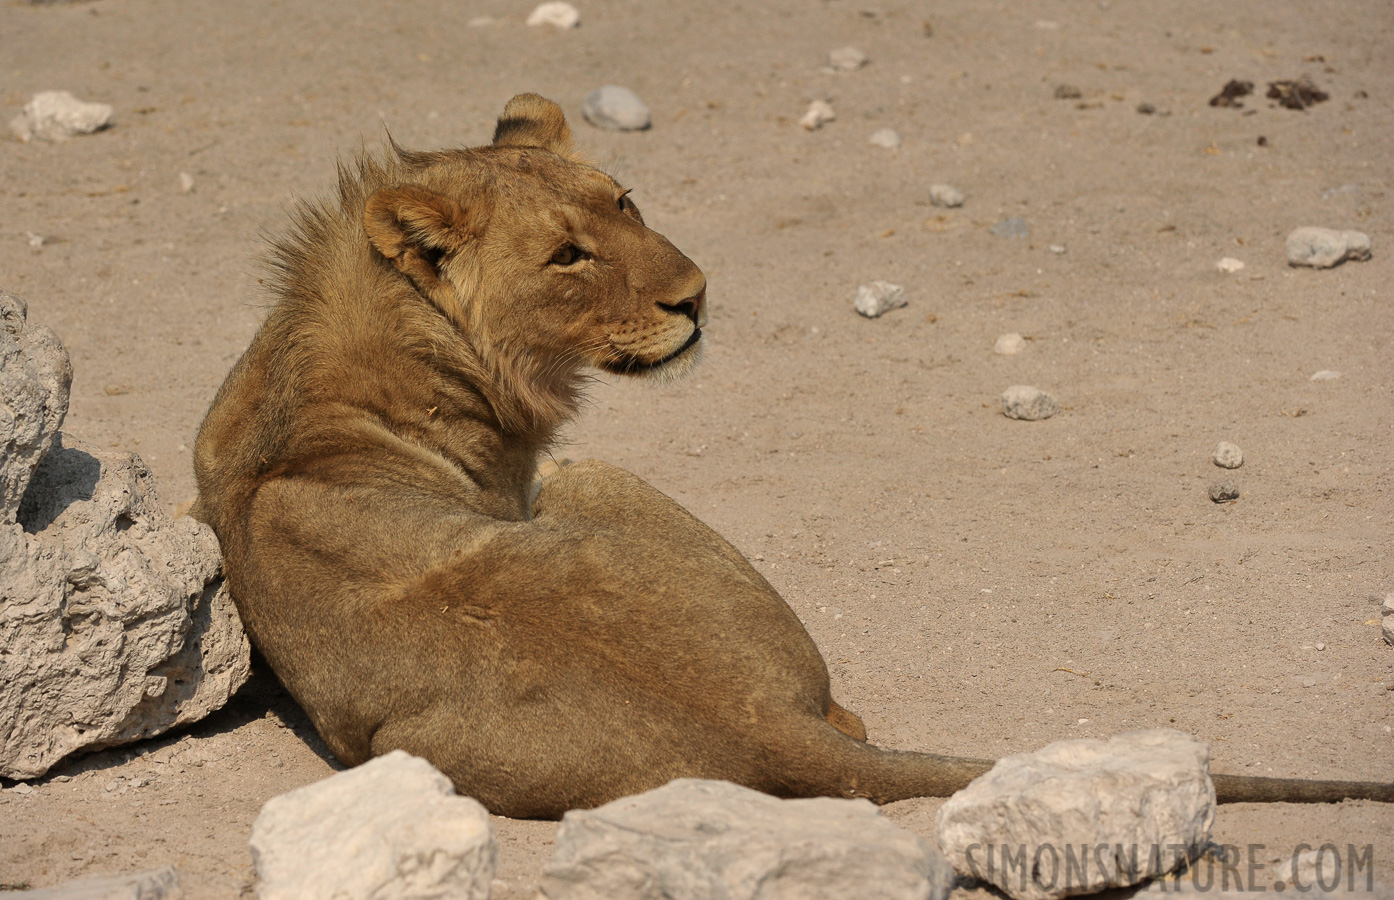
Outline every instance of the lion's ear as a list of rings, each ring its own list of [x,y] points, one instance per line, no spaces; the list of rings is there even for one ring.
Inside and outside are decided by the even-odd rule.
[[[541,148],[568,158],[573,154],[572,136],[563,112],[557,104],[534,93],[518,94],[509,101],[497,123],[493,141],[494,146],[516,146]]]
[[[465,210],[453,200],[418,185],[405,185],[378,189],[367,201],[364,214],[364,225],[369,240],[376,250],[412,279],[423,292],[431,293],[439,283],[438,265],[443,256],[460,248],[470,238],[470,225]]]

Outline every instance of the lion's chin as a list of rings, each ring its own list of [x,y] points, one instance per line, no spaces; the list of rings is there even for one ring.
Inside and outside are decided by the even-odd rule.
[[[694,328],[684,344],[667,355],[656,360],[644,360],[638,357],[616,360],[606,360],[600,367],[605,371],[613,374],[667,381],[673,381],[690,373],[700,359],[702,353],[701,328]]]

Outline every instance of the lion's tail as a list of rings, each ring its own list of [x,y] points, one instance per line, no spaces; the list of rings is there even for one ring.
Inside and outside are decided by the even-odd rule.
[[[963,788],[993,767],[994,761],[917,752],[888,750],[855,740],[821,720],[811,720],[805,727],[804,744],[787,770],[797,776],[781,787],[792,796],[866,797],[879,804],[916,797],[946,797]],[[1382,783],[1213,775],[1218,803],[1254,802],[1331,803],[1351,799],[1394,803],[1394,784]]]

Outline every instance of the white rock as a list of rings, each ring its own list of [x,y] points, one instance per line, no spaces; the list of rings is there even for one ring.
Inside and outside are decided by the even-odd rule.
[[[33,139],[60,141],[79,135],[92,133],[110,125],[114,114],[113,107],[107,104],[81,101],[67,91],[44,91],[34,95],[20,115],[11,121],[11,128],[21,140],[27,142]]]
[[[1052,244],[1048,246],[1049,251],[1054,254],[1060,255],[1065,253],[1066,249],[1064,245],[1056,244]]]
[[[539,887],[548,900],[647,900],[651,898],[720,898],[724,900],[783,898],[802,900],[911,900],[944,900],[951,885],[952,871],[933,844],[887,821],[869,801],[825,798],[782,800],[725,782],[681,779],[656,790],[618,800],[594,810],[567,812],[557,834],[555,856],[544,868]]]
[[[934,184],[929,187],[929,198],[932,206],[954,208],[962,206],[965,200],[963,193],[953,186],[946,184]]]
[[[853,71],[864,67],[869,61],[869,56],[856,47],[846,46],[829,52],[829,66],[833,69],[839,71]]]
[[[857,312],[868,318],[875,318],[892,309],[903,307],[907,305],[903,287],[889,282],[877,280],[868,285],[860,285],[854,301],[854,306]]]
[[[195,185],[194,177],[189,172],[180,172],[178,177],[181,193],[188,193],[192,191]]]
[[[1340,378],[1342,373],[1332,370],[1319,370],[1312,375],[1309,380],[1313,382],[1333,380]]]
[[[994,344],[994,352],[1001,355],[1014,355],[1022,351],[1026,345],[1025,339],[1019,333],[1006,333],[998,337]]]
[[[1037,752],[1004,757],[987,773],[949,799],[936,814],[936,838],[956,870],[991,883],[1018,900],[1046,900],[1132,885],[1172,870],[1199,852],[1207,840],[1215,812],[1215,795],[1208,768],[1208,747],[1186,735],[1169,729],[1126,732],[1107,740],[1081,739],[1056,742]],[[1111,850],[1119,844],[1125,849],[1120,858]],[[1138,850],[1134,867],[1131,851]]]
[[[825,100],[813,100],[799,123],[805,130],[812,131],[819,129],[824,124],[835,120],[836,116],[831,104]]]
[[[545,2],[537,6],[526,19],[526,24],[530,26],[538,26],[549,25],[561,29],[568,29],[578,27],[580,22],[580,14],[576,7],[566,2]]]
[[[398,750],[319,782],[273,798],[264,805],[251,830],[251,852],[259,880],[259,900],[405,900],[409,898],[459,898],[463,900],[487,900],[495,868],[496,844],[487,812],[476,800],[456,795],[448,778],[423,760]]]
[[[872,133],[868,140],[870,144],[887,149],[896,149],[900,147],[902,143],[901,137],[895,130],[888,128],[881,128]]]
[[[27,325],[27,306],[21,298],[0,289],[0,364],[0,447],[4,448],[0,461],[0,509],[5,513],[0,524],[13,524],[19,503],[39,462],[48,450],[66,414],[72,374],[68,354],[55,334],[50,329]]]
[[[172,867],[165,867],[157,870],[123,875],[80,879],[48,888],[13,893],[5,895],[16,900],[183,900],[185,894],[180,886],[177,871]]]
[[[1217,269],[1222,272],[1228,274],[1236,273],[1245,268],[1245,263],[1233,257],[1223,257],[1217,263]]]
[[[585,119],[593,125],[606,130],[629,131],[649,129],[651,122],[650,110],[631,90],[620,86],[606,85],[588,94],[583,103],[582,111]]]
[[[1366,234],[1356,231],[1344,231],[1315,227],[1300,227],[1291,232],[1286,238],[1286,248],[1289,264],[1293,266],[1307,266],[1319,268],[1329,268],[1347,260],[1364,261],[1371,257],[1371,240]]]
[[[1016,385],[1006,389],[1001,396],[1003,414],[1009,418],[1032,421],[1046,419],[1060,412],[1060,405],[1053,396],[1032,386]]]
[[[1213,449],[1212,458],[1215,465],[1227,469],[1236,469],[1243,465],[1243,454],[1240,447],[1230,442],[1220,441]]]
[[[5,331],[0,332],[0,421],[10,430],[0,436],[22,452],[6,453],[0,465],[4,490],[0,521],[0,723],[0,777],[37,778],[68,754],[131,742],[196,720],[221,707],[250,674],[249,645],[220,577],[221,554],[210,528],[188,518],[171,521],[156,498],[152,476],[137,456],[80,447],[57,431],[66,408],[69,377],[66,352],[50,332],[26,327],[24,305],[16,297],[0,292]]]

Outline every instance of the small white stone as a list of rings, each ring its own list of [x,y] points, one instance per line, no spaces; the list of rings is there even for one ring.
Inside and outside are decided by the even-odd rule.
[[[1215,465],[1227,469],[1236,469],[1243,465],[1243,454],[1240,447],[1231,442],[1221,441],[1213,449],[1212,458]]]
[[[332,897],[344,900],[400,900],[423,897],[457,897],[463,900],[486,900],[495,869],[496,845],[487,812],[473,799],[456,795],[449,780],[426,761],[398,750],[350,770],[268,800],[253,824],[250,842],[260,900],[291,900],[309,897]]]
[[[35,138],[48,141],[62,141],[78,135],[93,133],[110,125],[114,114],[113,106],[106,104],[80,101],[68,91],[45,91],[34,95],[21,114],[9,124],[21,141],[27,142]]]
[[[577,27],[580,22],[580,14],[576,7],[566,2],[546,2],[537,6],[529,15],[526,21],[527,26],[537,26],[550,25],[560,29],[568,29]]]
[[[193,190],[195,183],[193,176],[187,172],[179,172],[179,182],[181,193],[188,193]]]
[[[905,299],[903,287],[889,282],[877,280],[868,285],[860,285],[854,301],[854,306],[857,312],[868,318],[875,318],[892,309],[906,306],[908,301]]]
[[[1236,273],[1245,268],[1245,263],[1233,257],[1223,257],[1216,264],[1218,269],[1222,272],[1228,274]]]
[[[857,47],[847,46],[829,52],[829,64],[832,69],[839,71],[853,71],[864,67],[869,61],[869,57]]]
[[[1371,242],[1369,236],[1359,231],[1344,231],[1315,227],[1300,227],[1291,232],[1286,239],[1286,248],[1289,264],[1293,266],[1307,266],[1317,268],[1330,268],[1348,260],[1362,261],[1371,258]]]
[[[963,206],[965,199],[964,194],[952,185],[944,184],[934,184],[929,187],[929,198],[932,206],[955,208]]]
[[[1312,375],[1309,380],[1314,382],[1321,381],[1335,380],[1341,377],[1341,372],[1332,370],[1319,370]]]
[[[1317,651],[1323,651],[1327,648],[1324,642],[1317,642],[1314,646]]]
[[[902,140],[900,136],[895,130],[888,128],[883,128],[877,130],[870,135],[868,142],[873,145],[887,149],[896,149],[901,146]]]
[[[986,774],[946,801],[936,816],[936,836],[948,859],[961,874],[989,882],[1017,900],[1047,900],[1131,885],[1165,873],[1197,854],[1207,841],[1215,812],[1215,796],[1208,769],[1208,747],[1185,734],[1168,728],[1123,733],[1108,740],[1080,739],[1059,741],[1036,752],[1004,757]],[[1067,869],[1066,851],[1119,845],[1139,847],[1137,872],[1130,869],[1131,857],[1091,853],[1085,866]],[[987,847],[1025,849],[1023,864],[1014,867],[1000,858],[988,863]],[[1161,849],[1156,856],[1146,851],[1154,846]]]
[[[1060,255],[1065,253],[1066,249],[1064,245],[1056,244],[1052,244],[1048,246],[1049,251],[1054,254]]]
[[[475,28],[491,27],[497,24],[498,20],[491,16],[485,15],[472,17],[466,23],[466,27]]]
[[[1060,411],[1059,403],[1051,395],[1032,386],[1014,385],[1005,390],[1001,396],[1001,401],[1004,415],[1013,419],[1031,421],[1047,419]]]
[[[593,125],[606,130],[625,131],[645,130],[651,126],[651,115],[647,106],[629,89],[613,85],[606,85],[588,94],[583,103],[582,112],[585,119]]]
[[[994,352],[1001,355],[1013,355],[1022,351],[1026,345],[1025,339],[1018,333],[1007,333],[999,336],[994,343]]]
[[[32,232],[26,232],[28,245],[30,248],[38,249],[44,246],[47,240],[44,235]]]
[[[825,100],[820,99],[811,102],[806,112],[801,118],[799,124],[806,130],[811,131],[818,130],[824,124],[835,120],[836,116],[832,106]]]

